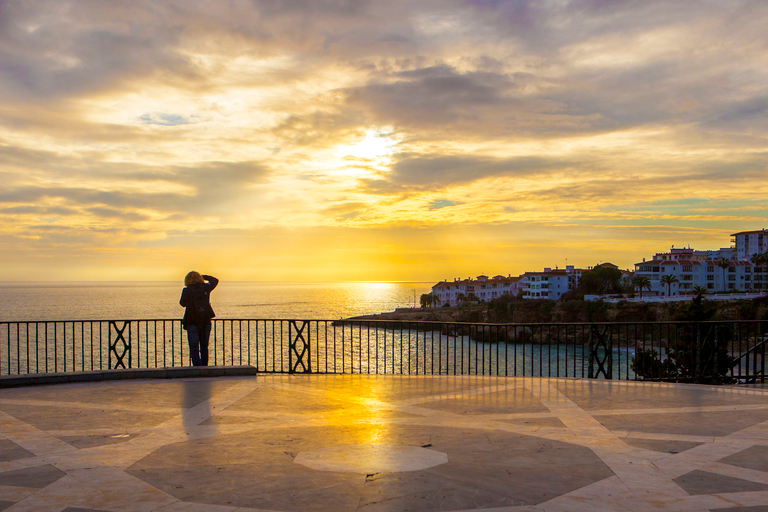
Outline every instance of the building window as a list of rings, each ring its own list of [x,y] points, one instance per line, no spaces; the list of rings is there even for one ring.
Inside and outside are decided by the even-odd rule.
[[[682,277],[683,281],[692,281],[692,275],[683,275]]]
[[[714,272],[714,266],[712,265],[708,265],[707,270],[707,272]]]
[[[728,277],[728,281],[735,281],[735,277],[737,276],[734,275],[729,275]]]
[[[692,272],[692,266],[690,265],[684,265],[682,268],[683,272]]]
[[[712,274],[708,274],[707,276],[707,280],[710,281],[714,281],[714,275]]]
[[[707,283],[707,289],[714,289],[714,283]]]

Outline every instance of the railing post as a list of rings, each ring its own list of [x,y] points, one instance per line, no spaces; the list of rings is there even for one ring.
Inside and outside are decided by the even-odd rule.
[[[603,326],[602,332],[598,329],[598,325],[591,325],[589,342],[590,348],[588,372],[589,379],[596,379],[602,373],[605,379],[612,379],[612,371],[613,367],[612,360],[612,352],[610,326],[607,325]],[[601,358],[599,352],[602,348],[603,354]],[[608,340],[605,336],[608,331]]]
[[[309,321],[301,321],[301,326],[298,325],[298,321],[294,320],[289,320],[289,374],[297,373],[297,369],[300,365],[302,368],[301,373],[311,373],[311,369],[310,346],[308,342],[304,337],[304,330],[308,325]],[[308,336],[311,329],[307,329]]]
[[[132,363],[131,352],[131,330],[129,321],[123,321],[121,329],[117,325],[117,321],[110,321],[110,334],[109,369],[130,368]],[[114,353],[115,359],[115,365],[112,364],[112,357]],[[126,354],[128,357],[128,364],[126,367],[125,360]],[[124,334],[127,328],[128,338],[127,341]],[[114,329],[115,336],[114,340],[112,333]],[[118,347],[118,343],[122,343],[122,347]],[[122,348],[122,352],[117,351]]]

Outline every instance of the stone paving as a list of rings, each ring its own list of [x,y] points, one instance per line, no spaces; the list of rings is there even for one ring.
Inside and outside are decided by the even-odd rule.
[[[69,512],[118,511],[423,511],[473,510],[514,511],[719,511],[768,512],[768,389],[560,379],[421,376],[261,376],[96,382],[0,389],[0,510]]]

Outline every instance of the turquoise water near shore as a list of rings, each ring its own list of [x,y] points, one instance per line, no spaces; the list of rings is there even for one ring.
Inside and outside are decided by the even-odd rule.
[[[431,291],[432,282],[378,282],[310,283],[230,282],[223,279],[210,298],[218,318],[259,319],[337,319],[357,315],[378,313],[419,304],[420,295]],[[0,282],[0,321],[87,320],[120,319],[181,318],[183,310],[178,303],[183,286],[177,282],[65,282],[41,283]]]

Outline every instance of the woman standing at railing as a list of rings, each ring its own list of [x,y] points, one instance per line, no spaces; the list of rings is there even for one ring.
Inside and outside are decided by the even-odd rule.
[[[186,308],[182,322],[182,326],[187,332],[191,360],[193,366],[208,366],[208,347],[211,328],[211,319],[216,316],[210,304],[210,293],[218,284],[218,279],[209,275],[202,275],[195,271],[191,271],[185,277],[185,285],[180,300],[180,305]]]

